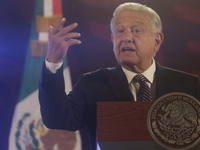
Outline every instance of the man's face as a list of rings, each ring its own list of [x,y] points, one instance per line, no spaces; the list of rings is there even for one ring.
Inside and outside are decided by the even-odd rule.
[[[163,37],[162,33],[157,33],[153,34],[152,27],[150,20],[147,14],[142,12],[130,11],[126,11],[117,15],[113,23],[113,31],[112,35],[111,35],[114,48],[114,50],[115,56],[119,64],[123,67],[131,71],[136,72],[142,72],[149,68],[152,62],[153,53],[158,51],[161,43],[162,43]]]

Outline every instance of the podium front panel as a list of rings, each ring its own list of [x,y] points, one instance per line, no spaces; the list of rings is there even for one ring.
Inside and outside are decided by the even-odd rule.
[[[151,106],[153,102],[98,102],[97,105],[97,135],[98,141],[153,141],[153,140],[150,135],[147,128],[147,116],[149,109]]]

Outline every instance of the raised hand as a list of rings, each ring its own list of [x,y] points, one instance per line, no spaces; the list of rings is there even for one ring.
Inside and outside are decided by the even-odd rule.
[[[47,61],[51,62],[52,63],[57,63],[61,62],[66,55],[69,47],[72,45],[79,44],[81,43],[81,41],[73,38],[77,38],[81,36],[81,34],[79,33],[73,32],[69,32],[74,29],[79,25],[76,23],[72,24],[66,27],[63,27],[64,24],[66,20],[67,19],[63,18],[58,25],[54,27],[50,26],[49,29],[49,35],[48,46]]]

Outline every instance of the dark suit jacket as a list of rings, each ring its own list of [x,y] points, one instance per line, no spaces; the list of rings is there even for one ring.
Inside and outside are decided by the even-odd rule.
[[[101,69],[97,71],[85,74],[81,76],[71,92],[67,95],[66,95],[64,87],[63,69],[61,67],[56,74],[52,74],[48,71],[44,65],[42,74],[41,79],[39,91],[39,96],[41,108],[41,112],[44,124],[50,128],[57,129],[61,129],[74,131],[78,130],[84,126],[86,126],[88,130],[91,147],[91,150],[95,150],[96,146],[96,101],[133,101],[133,97],[128,85],[128,81],[120,65],[115,68],[105,69]],[[172,92],[181,92],[186,93],[200,99],[200,81],[198,77],[182,72],[163,67],[156,63],[155,81],[156,85],[156,99],[165,94]]]

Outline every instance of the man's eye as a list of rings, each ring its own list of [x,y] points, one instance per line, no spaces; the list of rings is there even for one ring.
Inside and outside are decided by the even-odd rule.
[[[143,31],[139,29],[135,29],[132,31],[134,35],[138,37],[141,36],[142,32]]]
[[[132,32],[139,33],[142,31],[138,29],[136,29]]]
[[[116,32],[121,33],[125,32],[123,31],[125,30],[119,30]]]

